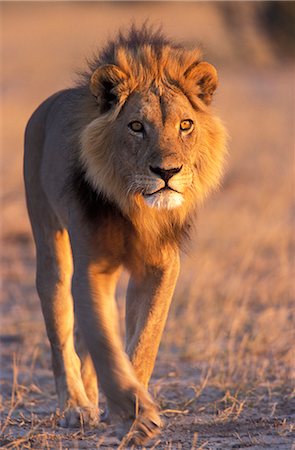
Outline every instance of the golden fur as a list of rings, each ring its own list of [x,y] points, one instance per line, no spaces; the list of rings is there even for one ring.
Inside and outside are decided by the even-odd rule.
[[[161,424],[157,408],[146,390],[152,372],[179,269],[178,251],[196,209],[210,191],[218,186],[222,172],[225,151],[225,131],[220,121],[212,112],[210,105],[217,83],[216,68],[202,60],[199,49],[186,50],[170,43],[158,33],[144,28],[140,30],[132,29],[128,36],[119,36],[116,42],[110,43],[95,60],[78,87],[56,94],[41,105],[31,118],[26,131],[25,158],[25,175],[27,202],[37,250],[37,285],[52,351],[53,365],[60,407],[64,414],[63,425],[73,426],[82,414],[85,423],[94,424],[98,421],[98,405],[97,376],[106,396],[111,415],[122,424],[122,435],[132,426],[134,442],[140,443],[156,434]],[[126,354],[119,339],[114,293],[120,270],[123,265],[131,272],[126,303]],[[79,333],[78,348],[74,348],[73,333],[74,327],[73,298]]]

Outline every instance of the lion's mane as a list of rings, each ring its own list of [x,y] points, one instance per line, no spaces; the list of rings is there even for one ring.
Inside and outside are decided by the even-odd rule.
[[[158,31],[154,31],[146,26],[138,30],[133,26],[128,35],[119,34],[116,40],[108,43],[101,53],[89,63],[89,70],[82,75],[78,85],[84,90],[83,104],[76,117],[83,129],[79,136],[80,146],[79,156],[80,172],[83,176],[83,182],[89,189],[88,195],[101,201],[102,197],[116,207],[120,212],[148,242],[156,243],[164,240],[179,244],[187,234],[192,216],[207,195],[219,185],[223,169],[226,152],[226,132],[219,118],[213,114],[205,99],[201,98],[200,87],[183,75],[202,60],[201,49],[187,50],[169,41]],[[147,206],[140,197],[129,197],[117,177],[114,162],[120,149],[113,146],[112,137],[116,130],[116,120],[127,99],[132,92],[142,89],[147,89],[152,86],[162,92],[167,88],[180,90],[186,95],[193,107],[198,111],[200,124],[200,134],[198,140],[198,157],[195,163],[198,179],[196,188],[182,206],[173,210],[159,212]],[[111,64],[119,67],[127,76],[111,92],[118,100],[113,108],[104,108],[103,102],[107,103],[110,99],[100,99],[102,114],[97,113],[97,100],[89,91],[89,85],[93,73],[98,67]],[[105,79],[105,85],[114,81]]]

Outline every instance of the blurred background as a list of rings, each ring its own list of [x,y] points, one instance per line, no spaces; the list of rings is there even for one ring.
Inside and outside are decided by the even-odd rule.
[[[1,200],[2,255],[1,270],[2,279],[1,310],[2,361],[7,373],[11,370],[11,351],[27,349],[20,362],[24,374],[31,362],[33,352],[38,349],[37,367],[49,368],[50,360],[39,303],[34,286],[34,249],[25,206],[22,173],[23,137],[25,125],[34,109],[53,92],[71,86],[78,77],[74,74],[86,66],[86,60],[121,28],[126,30],[133,21],[139,26],[146,19],[156,26],[160,25],[169,37],[188,46],[201,45],[206,59],[217,67],[220,82],[213,106],[226,125],[230,136],[228,165],[222,189],[212,197],[200,211],[188,256],[183,256],[182,270],[159,356],[160,365],[175,358],[193,369],[210,374],[209,383],[224,387],[244,384],[258,386],[271,382],[283,389],[291,385],[290,374],[294,360],[292,349],[294,318],[294,239],[292,235],[294,188],[294,77],[295,2],[274,1],[248,2],[1,2],[2,37]],[[124,297],[124,278],[117,296]]]

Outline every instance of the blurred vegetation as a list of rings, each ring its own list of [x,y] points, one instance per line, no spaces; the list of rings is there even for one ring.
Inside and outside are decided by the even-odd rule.
[[[269,41],[272,49],[278,58],[291,58],[294,56],[295,38],[295,3],[291,1],[254,1],[252,2],[226,2],[221,2],[218,6],[223,16],[228,28],[232,33],[243,54],[247,54],[247,48],[251,46],[251,42],[255,33],[260,32],[262,36]]]
[[[264,28],[271,40],[275,50],[277,52],[283,56],[294,57],[295,39],[295,3],[291,1],[270,1],[266,2],[261,2],[257,9],[258,15],[258,19]]]

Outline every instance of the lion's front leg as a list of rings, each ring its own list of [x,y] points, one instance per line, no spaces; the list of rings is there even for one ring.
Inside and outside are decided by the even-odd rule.
[[[81,375],[83,382],[84,388],[88,398],[93,404],[98,405],[98,400],[99,396],[98,389],[98,384],[96,374],[91,357],[86,346],[83,338],[76,324],[75,329],[75,346],[76,350],[81,362]]]
[[[166,321],[179,270],[179,256],[177,252],[168,255],[170,257],[158,267],[147,267],[143,275],[131,276],[127,292],[126,313],[126,349],[135,370],[137,377],[146,388],[153,370],[162,334]]]
[[[112,258],[100,248],[95,250],[95,246],[89,245],[88,239],[80,236],[76,239],[72,235],[72,241],[74,257],[74,272],[72,288],[75,305],[75,311],[79,327],[89,351],[103,391],[106,395],[111,415],[121,422],[119,434],[121,438],[131,427],[135,434],[135,442],[140,443],[153,436],[159,429],[160,421],[157,409],[147,391],[138,380],[128,357],[124,351],[118,328],[117,311],[114,295],[120,269],[115,263],[116,259]]]

